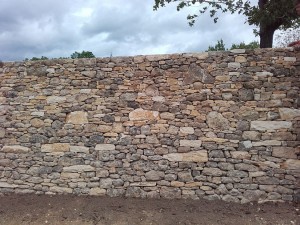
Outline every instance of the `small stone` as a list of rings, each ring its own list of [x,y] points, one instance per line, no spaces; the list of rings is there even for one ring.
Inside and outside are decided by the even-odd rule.
[[[180,132],[184,134],[194,134],[195,132],[194,128],[192,127],[180,127]]]
[[[19,185],[12,184],[5,182],[1,182],[0,180],[0,188],[17,188],[18,186]]]
[[[261,134],[259,132],[255,131],[244,131],[242,136],[244,140],[253,140],[251,141],[256,140],[260,140],[261,138]]]
[[[112,129],[112,127],[107,125],[99,125],[97,129],[99,132],[103,133],[110,132]]]
[[[191,94],[186,97],[186,100],[189,101],[202,101],[207,100],[207,94],[203,93],[194,93],[196,94]]]
[[[240,170],[254,172],[259,170],[259,168],[253,165],[242,163],[238,163],[240,164],[235,164],[235,168],[236,170]]]
[[[248,152],[244,151],[232,151],[230,152],[232,157],[232,158],[239,159],[250,159],[251,157],[251,156]]]
[[[224,154],[222,150],[213,150],[209,152],[209,158],[224,158]]]
[[[5,129],[0,127],[0,138],[6,137],[5,136],[6,132]]]
[[[187,171],[182,171],[184,172],[179,172],[178,175],[178,180],[181,182],[192,182],[193,180],[193,176],[192,178],[191,172]]]
[[[87,112],[79,111],[74,111],[76,112],[71,112],[71,113],[67,115],[66,122],[67,123],[75,124],[80,125],[88,123],[87,114],[88,116]]]
[[[228,68],[237,69],[241,67],[241,64],[238,62],[231,62],[233,63],[228,63]]]
[[[47,98],[47,103],[50,104],[57,103],[61,103],[66,101],[66,97],[54,96],[50,96],[48,97]]]
[[[165,176],[164,172],[160,171],[156,171],[152,170],[148,172],[145,175],[147,181],[155,181],[162,180],[164,177]]]
[[[35,118],[31,120],[30,123],[33,127],[39,128],[44,126],[44,121],[40,119],[36,118]]]
[[[160,194],[162,198],[171,199],[181,198],[181,190],[179,188],[171,187],[162,187],[160,191]]]
[[[217,168],[209,168],[205,167],[202,172],[203,175],[212,176],[221,176],[225,173],[223,171]]]
[[[164,112],[160,114],[160,118],[162,119],[169,120],[174,120],[175,118],[175,114],[167,112]]]
[[[105,189],[96,187],[97,188],[91,188],[90,193],[89,194],[93,196],[104,196],[106,194],[106,190]]]
[[[235,62],[242,63],[247,62],[247,59],[243,56],[236,56],[235,58]]]
[[[135,101],[138,95],[136,94],[138,93],[125,93],[120,95],[120,100],[127,101]]]
[[[254,100],[254,93],[252,89],[243,89],[239,90],[239,99],[242,101],[250,101]]]

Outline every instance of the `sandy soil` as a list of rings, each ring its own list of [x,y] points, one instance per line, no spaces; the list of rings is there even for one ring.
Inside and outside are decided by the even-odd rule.
[[[82,196],[73,196],[59,195],[55,196],[19,195],[5,195],[0,197],[0,225],[40,225],[44,224],[59,225],[122,225],[180,225],[213,225],[220,224],[224,225],[229,224],[240,225],[256,225],[260,224],[281,225],[285,224],[296,225],[300,224],[300,205],[295,203],[276,203],[254,204],[245,204],[227,203],[222,201],[192,200],[165,200],[133,199],[117,198]]]

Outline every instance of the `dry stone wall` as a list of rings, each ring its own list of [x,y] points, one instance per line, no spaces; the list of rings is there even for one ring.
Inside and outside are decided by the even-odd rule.
[[[151,198],[204,198],[238,202],[278,200],[288,201],[299,200],[300,161],[299,156],[300,130],[299,90],[300,84],[300,56],[292,48],[219,52],[90,59],[76,59],[4,63],[0,71],[0,192],[50,194],[63,193]]]

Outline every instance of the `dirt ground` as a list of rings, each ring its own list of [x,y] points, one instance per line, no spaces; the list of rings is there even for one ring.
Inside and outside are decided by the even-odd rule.
[[[164,200],[134,199],[82,196],[75,196],[59,195],[53,196],[39,195],[5,195],[0,197],[0,225],[40,225],[44,224],[59,225],[122,225],[180,225],[213,225],[220,224],[224,225],[228,224],[241,225],[256,225],[260,224],[281,225],[285,224],[296,225],[300,224],[300,205],[295,203],[276,203],[254,204],[244,204],[228,203],[221,201],[193,200]]]

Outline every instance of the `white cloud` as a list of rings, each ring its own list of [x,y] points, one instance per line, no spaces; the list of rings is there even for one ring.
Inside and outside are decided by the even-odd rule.
[[[0,12],[0,60],[21,60],[26,57],[41,56],[53,57],[70,56],[72,52],[85,50],[92,51],[96,56],[123,55],[150,54],[201,51],[207,50],[208,45],[213,45],[222,37],[228,48],[233,43],[238,43],[242,41],[249,42],[255,38],[250,27],[244,23],[244,16],[238,15],[220,14],[219,22],[215,25],[209,15],[202,15],[197,22],[194,27],[189,27],[186,18],[187,14],[198,9],[194,7],[178,12],[175,3],[153,12],[153,0],[144,1],[136,0],[125,1],[121,0],[63,0],[29,0],[25,1],[13,0],[2,0]]]

